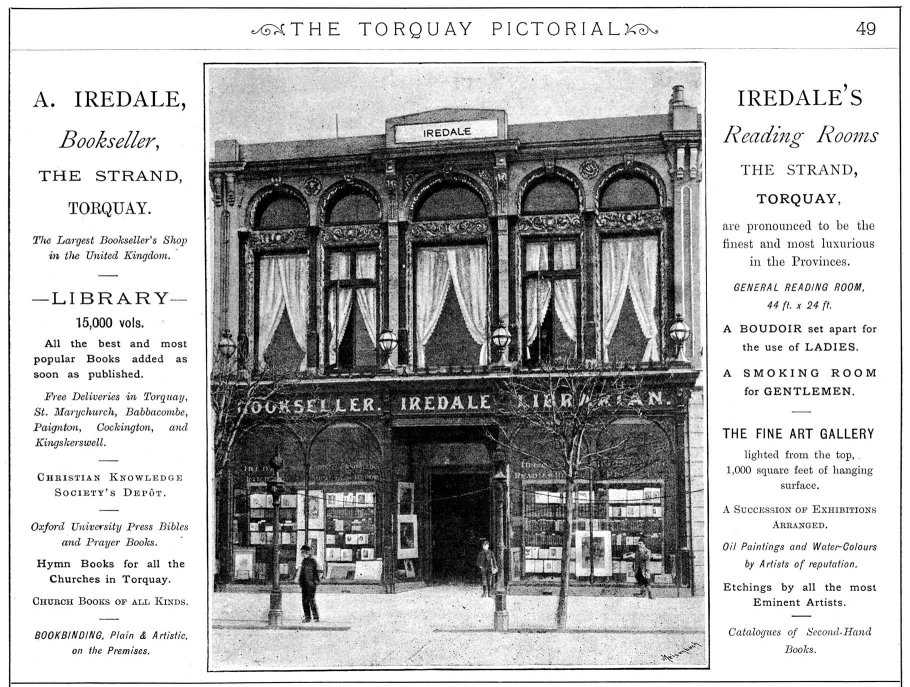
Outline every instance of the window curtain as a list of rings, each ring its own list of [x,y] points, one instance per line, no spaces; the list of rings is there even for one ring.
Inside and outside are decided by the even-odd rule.
[[[336,364],[338,347],[346,329],[352,307],[353,290],[349,288],[336,288],[330,289],[329,296],[328,312],[329,332],[329,349],[328,356],[330,365]],[[330,279],[346,279],[350,277],[350,265],[348,253],[332,253],[330,260]]]
[[[528,355],[531,351],[531,345],[537,338],[540,326],[545,316],[551,298],[552,286],[549,280],[532,278],[525,281],[525,315],[526,329],[525,336]],[[547,243],[530,243],[525,245],[525,272],[548,270],[548,264]]]
[[[604,362],[609,362],[608,348],[615,332],[622,306],[628,289],[632,244],[636,239],[610,239],[602,243],[601,263],[602,331],[602,358]]]
[[[474,341],[481,346],[478,365],[486,365],[488,358],[487,313],[487,263],[485,246],[465,246],[447,249],[449,269],[453,286],[469,333]]]
[[[603,326],[602,349],[603,361],[608,362],[608,348],[616,328],[621,310],[627,293],[629,294],[642,331],[647,340],[643,361],[653,361],[659,358],[657,346],[657,325],[655,311],[657,292],[657,241],[652,237],[613,239],[604,242],[602,246],[602,278]]]
[[[642,361],[654,361],[658,359],[656,308],[658,242],[652,238],[637,239],[632,245],[629,284],[629,293],[643,334],[648,341]]]
[[[259,262],[260,273],[259,284],[259,324],[258,339],[259,353],[258,358],[260,365],[265,365],[265,353],[279,325],[282,314],[286,311],[297,343],[304,355],[299,369],[306,370],[306,335],[308,294],[308,261],[306,255],[268,255],[262,257]]]
[[[416,311],[415,333],[416,337],[416,359],[418,367],[425,367],[425,348],[437,324],[443,308],[450,278],[446,248],[433,249],[422,249],[418,251],[415,279]]]
[[[574,279],[564,279],[555,281],[554,288],[554,299],[556,313],[563,330],[572,342],[577,342],[577,318],[576,283]],[[554,269],[558,270],[574,268],[576,263],[575,243],[561,242],[554,245]]]
[[[377,343],[377,301],[375,288],[357,288],[357,302],[371,341],[375,349]],[[361,253],[356,254],[356,273],[359,278],[370,278],[375,277],[376,259],[375,253]]]

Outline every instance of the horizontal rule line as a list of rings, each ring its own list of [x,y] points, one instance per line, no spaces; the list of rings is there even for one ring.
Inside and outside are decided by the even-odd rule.
[[[386,50],[392,52],[422,52],[428,50],[450,51],[454,48],[396,48],[378,47],[376,48],[12,48],[10,52],[214,52],[362,52],[380,50]],[[690,46],[678,47],[622,48],[602,48],[586,47],[586,50],[608,52],[647,52],[662,51],[699,50],[703,52],[720,51],[865,51],[897,51],[899,47],[845,47],[841,46],[823,47],[732,47],[694,48]],[[559,48],[459,48],[458,52],[564,52],[572,48],[567,47]],[[576,61],[567,59],[568,64]]]

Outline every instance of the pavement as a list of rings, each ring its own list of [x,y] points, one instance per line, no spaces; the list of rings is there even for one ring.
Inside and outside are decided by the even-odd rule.
[[[339,593],[320,589],[317,598],[322,622],[303,624],[299,594],[284,594],[282,628],[267,628],[268,592],[220,592],[213,595],[210,669],[217,670],[389,667],[545,667],[549,666],[652,667],[705,666],[705,597],[663,596],[653,599],[624,596],[570,596],[568,608],[568,628],[562,633],[555,629],[556,596],[522,595],[508,597],[509,633],[492,632],[494,600],[481,597],[477,587],[437,585],[392,595]]]

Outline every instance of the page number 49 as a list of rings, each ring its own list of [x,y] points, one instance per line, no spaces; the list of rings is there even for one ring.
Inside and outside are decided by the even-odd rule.
[[[857,27],[856,32],[864,36],[871,36],[875,35],[876,31],[876,23],[869,21],[861,21]]]

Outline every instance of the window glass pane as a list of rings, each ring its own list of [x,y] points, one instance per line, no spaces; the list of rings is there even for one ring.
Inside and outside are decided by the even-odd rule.
[[[486,216],[486,210],[480,197],[471,189],[465,186],[448,186],[433,192],[422,201],[415,213],[416,220],[437,220],[455,218],[481,218]]]
[[[359,279],[376,279],[376,253],[372,252],[358,252],[356,255],[356,277]]]
[[[573,241],[562,241],[554,244],[554,269],[558,270],[571,269],[575,269],[577,264],[576,251],[576,243]]]
[[[350,257],[348,253],[344,252],[333,252],[330,255],[329,279],[333,280],[350,278]]]
[[[578,198],[574,189],[566,181],[551,178],[538,181],[526,192],[522,205],[522,213],[569,213],[578,211]]]
[[[373,222],[379,220],[379,210],[375,201],[367,193],[355,192],[345,195],[336,201],[328,213],[327,222],[332,223],[350,223]]]
[[[426,345],[425,354],[426,367],[475,366],[479,364],[480,347],[473,339],[468,330],[454,289],[450,286],[446,295],[444,304],[434,331]]]
[[[631,298],[627,292],[616,328],[608,348],[609,360],[613,362],[632,362],[637,363],[642,360],[647,344],[647,340],[642,332]]]
[[[308,222],[308,213],[306,207],[298,200],[289,196],[276,196],[268,202],[266,206],[259,211],[259,215],[256,225],[258,229],[275,229],[306,226]]]
[[[658,198],[656,190],[647,180],[639,177],[630,177],[628,178],[620,178],[610,183],[602,195],[600,205],[601,209],[641,207],[658,207]]]
[[[549,269],[549,261],[548,256],[547,243],[526,243],[525,248],[525,272],[541,271]]]
[[[266,348],[263,356],[267,365],[275,372],[279,374],[293,374],[297,372],[304,357],[304,352],[300,347],[294,335],[288,314],[284,308],[279,323],[271,340]]]

